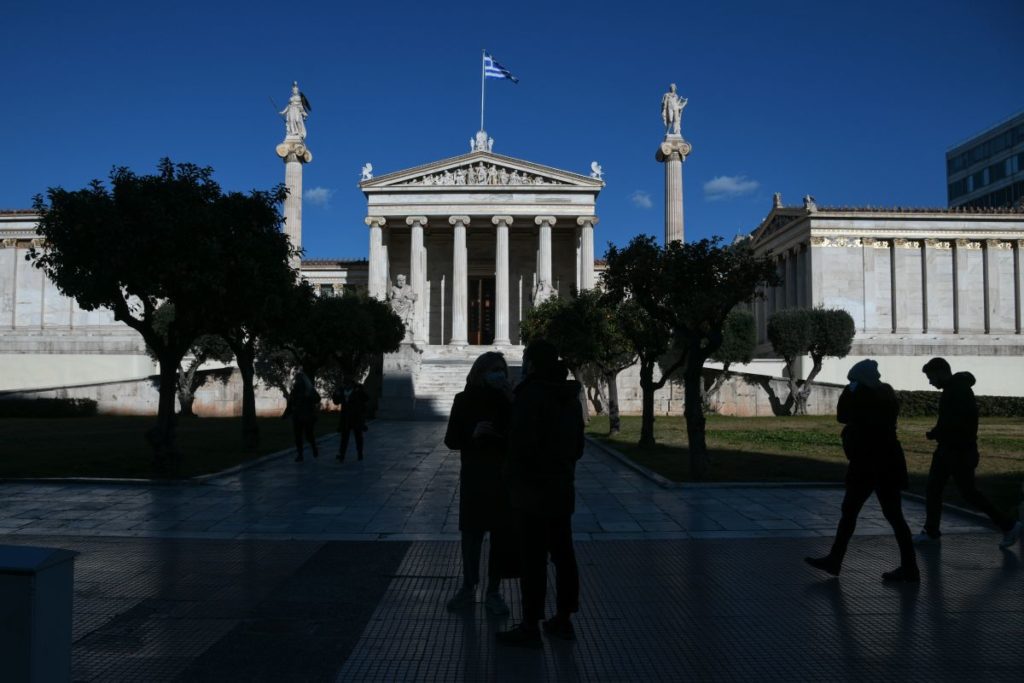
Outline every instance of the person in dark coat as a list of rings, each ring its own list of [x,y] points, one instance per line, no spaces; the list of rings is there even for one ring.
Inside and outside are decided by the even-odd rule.
[[[461,534],[463,567],[463,585],[447,605],[448,610],[457,611],[472,606],[476,601],[476,591],[480,578],[480,558],[484,535],[489,532],[491,539],[485,600],[485,609],[494,616],[505,616],[510,612],[500,591],[500,579],[517,574],[517,560],[512,521],[502,474],[507,448],[508,418],[511,396],[507,365],[503,355],[497,352],[486,352],[476,359],[468,375],[465,389],[455,396],[444,441],[448,448],[460,451],[460,489],[459,526]]]
[[[300,462],[304,460],[303,455],[304,439],[310,443],[314,458],[319,457],[314,429],[321,398],[310,378],[304,371],[300,370],[296,375],[292,388],[287,399],[287,405],[284,416],[292,418],[293,430],[297,454],[294,461]]]
[[[915,582],[921,580],[909,527],[903,515],[901,491],[908,487],[906,459],[897,436],[898,400],[891,386],[881,382],[876,362],[867,358],[854,365],[848,373],[849,384],[845,387],[838,401],[837,420],[845,425],[842,431],[843,448],[849,461],[840,520],[831,551],[823,558],[805,558],[807,563],[832,575],[838,575],[860,511],[872,492],[876,495],[885,517],[892,527],[899,547],[901,563],[899,567],[882,575],[883,580]]]
[[[364,433],[366,429],[366,420],[369,402],[369,397],[361,384],[347,379],[343,386],[335,390],[332,396],[332,400],[335,404],[340,406],[340,413],[338,430],[341,434],[339,451],[336,457],[339,462],[343,462],[346,456],[350,435],[354,434],[358,460],[363,460],[364,452]]]
[[[539,623],[543,620],[547,582],[547,563],[549,554],[556,570],[556,615],[542,623],[544,631],[552,636],[570,640],[576,636],[570,616],[579,610],[579,573],[573,545],[571,517],[575,509],[575,467],[584,449],[583,422],[579,382],[567,380],[567,370],[551,343],[539,340],[529,344],[524,353],[524,380],[516,387],[510,419],[509,455],[506,476],[511,503],[519,521],[522,573],[520,580],[523,620],[513,629],[496,634],[500,643],[525,647],[541,647]]]
[[[922,368],[930,384],[942,391],[937,423],[925,436],[937,443],[931,463],[926,486],[926,520],[922,532],[914,536],[915,542],[924,543],[939,540],[943,489],[951,476],[965,500],[986,514],[1005,535],[998,545],[1002,549],[1009,548],[1020,539],[1024,529],[1020,521],[1015,521],[1000,511],[976,488],[975,472],[980,460],[977,443],[978,407],[972,388],[975,383],[975,377],[969,372],[953,373],[948,362],[942,358],[933,358]]]

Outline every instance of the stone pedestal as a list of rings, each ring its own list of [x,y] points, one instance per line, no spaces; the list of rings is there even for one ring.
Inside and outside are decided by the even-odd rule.
[[[692,146],[679,135],[670,134],[665,136],[656,153],[657,161],[665,164],[665,234],[664,241],[666,245],[673,241],[684,241],[683,187],[682,174],[682,163],[690,153]]]
[[[313,157],[311,153],[299,137],[287,136],[283,142],[276,147],[276,154],[285,161],[285,184],[288,190],[288,195],[284,204],[285,232],[288,236],[294,248],[301,249],[302,193],[302,165],[311,162]],[[293,267],[298,268],[300,259],[296,254],[290,261]]]

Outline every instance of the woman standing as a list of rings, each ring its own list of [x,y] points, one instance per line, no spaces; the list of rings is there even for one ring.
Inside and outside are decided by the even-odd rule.
[[[838,575],[861,508],[874,491],[885,517],[892,527],[900,550],[901,566],[882,575],[884,581],[919,581],[920,577],[910,531],[902,513],[901,491],[908,486],[907,464],[896,431],[899,406],[895,393],[890,385],[881,382],[876,361],[866,359],[854,365],[848,373],[849,385],[845,387],[838,401],[837,420],[845,425],[842,432],[843,447],[849,461],[841,517],[831,551],[823,558],[804,558],[807,563],[832,575]]]
[[[500,578],[509,577],[508,556],[515,558],[515,541],[510,539],[512,526],[506,491],[502,478],[502,468],[506,456],[508,415],[511,395],[506,361],[500,352],[486,352],[476,359],[468,375],[465,390],[455,396],[445,439],[447,448],[461,451],[459,526],[462,540],[463,585],[447,605],[449,610],[461,610],[476,603],[476,588],[480,578],[480,556],[484,534],[490,531],[491,537],[485,605],[489,613],[495,616],[507,615],[509,610],[499,590]]]

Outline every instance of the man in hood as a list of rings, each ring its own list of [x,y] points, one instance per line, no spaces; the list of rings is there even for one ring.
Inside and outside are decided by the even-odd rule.
[[[987,515],[1004,533],[1000,548],[1009,548],[1021,538],[1022,526],[1020,521],[1015,522],[996,508],[975,486],[975,470],[979,463],[979,453],[977,445],[978,409],[972,387],[975,383],[975,377],[969,372],[952,373],[949,363],[944,358],[933,358],[922,367],[930,384],[942,391],[937,422],[934,428],[927,433],[926,437],[937,442],[928,477],[926,489],[926,519],[923,531],[914,537],[915,542],[922,543],[936,541],[941,537],[940,528],[943,490],[948,479],[952,476],[964,499]]]
[[[556,570],[556,615],[542,623],[548,636],[571,640],[575,637],[570,615],[578,610],[579,576],[572,540],[571,520],[575,503],[574,477],[576,461],[582,456],[584,443],[582,409],[579,399],[580,387],[578,382],[567,380],[567,370],[551,343],[539,340],[529,344],[523,355],[523,381],[516,387],[509,420],[509,449],[505,475],[510,501],[519,523],[521,538],[521,590],[523,621],[511,630],[497,633],[497,639],[502,644],[536,648],[542,646],[539,623],[543,620],[547,579],[547,561],[549,554]]]

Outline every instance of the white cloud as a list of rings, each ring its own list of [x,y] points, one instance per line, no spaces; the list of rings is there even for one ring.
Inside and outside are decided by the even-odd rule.
[[[735,198],[752,193],[759,188],[759,182],[748,178],[742,174],[737,176],[718,176],[707,182],[703,186],[705,197],[711,201]]]
[[[634,205],[640,208],[649,209],[653,207],[653,203],[649,193],[641,190],[636,190],[631,194],[630,199]]]
[[[331,198],[334,194],[335,190],[318,186],[308,189],[304,193],[304,199],[311,204],[322,207],[328,206]]]

